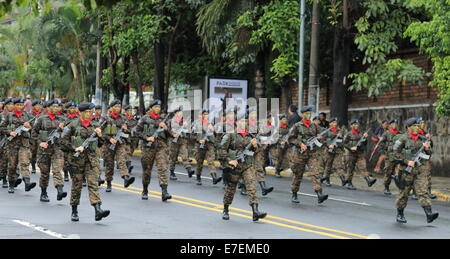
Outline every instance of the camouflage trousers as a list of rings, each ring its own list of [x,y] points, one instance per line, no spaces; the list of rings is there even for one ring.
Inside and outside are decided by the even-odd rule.
[[[138,146],[139,144],[139,139],[135,137],[132,137],[130,143],[130,157],[129,157],[131,161],[131,157],[132,157],[134,152]]]
[[[121,177],[129,175],[128,168],[126,162],[130,160],[130,144],[121,144],[117,143],[115,150],[111,150],[107,144],[103,148],[103,158],[105,162],[106,170],[105,169],[106,181],[110,182],[113,180],[114,170],[114,162],[117,161],[119,168]]]
[[[324,172],[324,176],[326,177],[330,177],[330,175],[334,172],[338,172],[336,173],[340,176],[345,176],[345,157],[344,152],[340,151],[334,153],[330,153],[329,154],[328,149],[324,149],[322,154],[323,160],[319,163],[320,168],[320,172]]]
[[[6,152],[6,148],[0,148],[0,158],[1,156],[0,164],[0,178],[5,178],[7,177],[8,167],[8,159],[6,157],[7,153]]]
[[[300,151],[296,150],[291,153],[290,167],[293,172],[293,178],[291,186],[291,191],[294,193],[299,192],[300,184],[302,180],[306,165],[307,165],[311,172],[312,186],[314,191],[321,190],[321,184],[318,172],[318,168],[317,151],[310,152],[312,151],[307,151],[300,155]]]
[[[153,148],[144,147],[142,151],[142,155],[141,162],[143,169],[142,184],[147,187],[150,183],[152,170],[155,160],[158,172],[158,178],[160,186],[168,186],[168,181],[167,177],[168,163],[169,161],[167,151],[167,143],[163,140],[157,140],[157,142],[151,146]]]
[[[17,172],[22,175],[23,178],[30,178],[30,172],[29,170],[31,153],[29,147],[7,147],[8,170],[8,181],[12,182],[16,180],[17,176]]]
[[[174,139],[170,139],[168,143],[169,147],[169,167],[170,171],[175,170],[175,166],[178,159],[179,154],[182,158],[183,162],[183,166],[187,169],[187,168],[191,168],[191,164],[189,163],[188,148],[188,139],[184,138],[179,138],[176,144],[172,140]]]
[[[75,205],[79,205],[80,201],[80,198],[82,190],[82,184],[85,178],[86,178],[88,189],[89,198],[91,205],[94,205],[101,202],[99,191],[98,180],[98,170],[95,170],[96,165],[92,165],[88,163],[83,171],[79,167],[75,170],[72,169],[74,167],[71,167],[71,172],[72,183],[71,192],[70,205],[74,206]]]
[[[419,201],[422,207],[427,206],[431,206],[431,200],[428,195],[428,181],[427,176],[428,168],[421,166],[417,168],[414,168],[410,174],[402,174],[407,184],[405,188],[401,190],[398,197],[396,201],[396,207],[400,209],[404,209],[407,205],[408,199],[408,195],[412,188],[414,188]]]
[[[255,175],[256,175],[254,167],[250,167],[241,172],[237,172],[236,175],[232,175],[231,180],[226,186],[223,201],[223,205],[230,205],[232,202],[235,194],[238,181],[242,179],[246,187],[248,200],[250,205],[258,203],[258,199],[256,195],[256,179]]]
[[[272,161],[273,166],[277,169],[283,169],[282,163],[283,165],[283,159],[287,158],[288,160],[289,158],[289,153],[288,155],[289,149],[290,148],[286,147],[283,149],[279,148],[279,146],[277,145],[272,145],[274,146],[270,147],[269,151],[271,155]]]
[[[358,152],[354,152],[348,151],[346,155],[347,175],[347,180],[352,181],[356,165],[357,163],[358,165],[359,170],[361,170],[363,176],[365,177],[369,176],[369,174],[367,170],[366,161],[364,153]]]
[[[210,143],[206,143],[204,149],[200,149],[200,145],[198,144],[196,145],[195,152],[195,157],[197,164],[196,170],[195,171],[196,175],[201,175],[201,174],[203,167],[204,160],[207,160],[208,164],[209,173],[211,174],[216,173],[216,168],[214,164],[215,158],[215,149],[214,145]]]
[[[268,155],[268,151],[266,150],[262,150],[262,151],[255,153],[254,160],[255,158],[255,163],[256,178],[258,182],[265,182],[265,173],[266,175],[265,166],[267,161]]]
[[[384,172],[384,176],[383,180],[384,184],[385,185],[389,186],[391,184],[392,180],[392,176],[396,174],[397,167],[399,163],[392,159],[386,159],[385,162]]]
[[[34,163],[35,165],[37,161],[37,157],[38,149],[39,145],[38,145],[37,141],[32,140],[31,142],[30,140],[30,145],[31,157],[30,162],[33,166]]]
[[[50,171],[52,171],[53,177],[53,182],[55,187],[60,186],[64,186],[62,172],[64,164],[64,154],[59,148],[52,151],[54,152],[48,152],[46,149],[45,153],[43,152],[39,152],[37,162],[38,166],[40,170],[40,184],[39,182],[41,188],[47,188],[49,184]]]

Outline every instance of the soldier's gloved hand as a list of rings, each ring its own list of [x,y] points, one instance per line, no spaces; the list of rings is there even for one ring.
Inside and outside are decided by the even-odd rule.
[[[302,143],[301,145],[301,149],[304,151],[305,151],[309,148],[307,146]]]
[[[44,142],[42,142],[38,145],[41,147],[45,149],[48,148],[48,144]]]
[[[153,137],[148,137],[147,140],[149,142],[154,142],[155,140],[155,138]]]
[[[13,131],[13,132],[10,133],[11,136],[16,137],[17,135],[17,133]]]
[[[24,125],[24,127],[30,129],[31,128],[31,124],[29,122],[25,122]]]
[[[357,147],[355,146],[353,147],[351,147],[352,152],[353,151],[356,151],[357,149]]]
[[[408,166],[411,167],[415,167],[415,162],[413,161],[408,161]]]
[[[81,154],[84,150],[84,147],[80,146],[81,147],[77,147],[75,150],[75,152],[80,152]]]
[[[237,167],[238,163],[238,161],[236,160],[232,160],[228,162],[229,164],[235,167]]]
[[[102,132],[100,128],[96,128],[95,131],[97,135],[97,136],[101,137],[102,136]]]
[[[117,142],[115,139],[112,138],[109,140],[111,144],[115,145]]]

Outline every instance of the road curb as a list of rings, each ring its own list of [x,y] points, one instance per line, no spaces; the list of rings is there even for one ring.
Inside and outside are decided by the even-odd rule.
[[[450,203],[450,195],[448,194],[443,193],[435,191],[431,192],[437,196],[437,198],[433,200],[441,201]],[[283,177],[292,177],[292,170],[291,172],[289,168],[288,170],[284,171],[283,171],[279,174]],[[270,168],[266,168],[266,173],[269,175],[275,175],[276,171],[274,169]],[[141,150],[135,150],[133,154],[135,156],[140,156],[142,155]],[[220,166],[220,162],[215,160],[214,164],[217,168],[218,167]],[[191,164],[195,164],[197,163],[195,159],[191,158],[192,160]],[[204,166],[208,165],[208,161],[204,161]],[[182,160],[179,156],[177,161],[182,162]]]

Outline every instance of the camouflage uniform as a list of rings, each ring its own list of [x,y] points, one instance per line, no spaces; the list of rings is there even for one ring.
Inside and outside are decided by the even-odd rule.
[[[357,163],[359,168],[362,172],[362,174],[366,179],[367,182],[369,175],[366,164],[365,151],[367,144],[367,140],[363,142],[361,146],[355,151],[351,151],[350,148],[356,146],[357,144],[363,136],[361,130],[357,135],[350,129],[344,137],[343,144],[346,149],[346,162],[347,176],[346,180],[351,187],[352,180],[354,175],[354,171]]]
[[[287,140],[288,135],[290,130],[287,125],[283,126],[280,124],[278,131],[278,139],[276,143],[270,146],[269,151],[271,155],[272,161],[272,163],[278,173],[282,171],[283,169],[283,159],[288,158],[289,161],[288,153],[289,147],[288,149],[289,144],[285,141],[286,142],[284,146],[281,146],[280,142],[284,141],[282,139]]]
[[[150,116],[152,115],[147,114],[140,119],[137,126],[136,130],[136,134],[142,141],[142,156],[141,160],[143,171],[142,182],[144,186],[148,186],[150,183],[152,170],[155,160],[158,171],[158,178],[160,186],[167,186],[168,184],[167,174],[169,158],[168,160],[167,134],[165,130],[158,133],[158,137],[153,143],[151,147],[147,147],[147,138],[152,136],[159,127],[158,125],[164,120],[161,116],[155,117]]]
[[[58,140],[54,145],[49,144],[48,148],[38,148],[38,165],[40,169],[41,174],[40,179],[40,188],[47,188],[49,182],[50,170],[52,170],[53,180],[55,187],[63,186],[62,173],[63,168],[64,164],[64,154],[59,145]],[[60,123],[63,123],[63,117],[56,115],[52,118],[48,114],[42,116],[36,120],[32,130],[32,138],[36,143],[38,147],[41,142],[47,142],[48,137],[54,130],[58,128]]]
[[[131,158],[134,152],[137,148],[139,143],[139,139],[136,135],[136,128],[139,120],[138,117],[135,116],[131,117],[126,116],[128,123],[127,122],[130,132],[130,160],[131,162]]]
[[[308,165],[308,167],[311,171],[312,185],[313,190],[317,191],[321,190],[321,183],[319,179],[318,168],[317,149],[304,151],[302,155],[300,147],[301,143],[306,144],[306,141],[310,138],[318,135],[320,130],[319,126],[313,123],[309,124],[309,128],[302,120],[294,125],[292,130],[289,136],[289,142],[291,145],[293,150],[291,159],[290,163],[290,167],[294,175],[291,187],[291,191],[294,193],[298,192],[305,170],[305,166]]]
[[[330,150],[328,146],[335,143],[331,143],[337,138],[338,133],[342,135],[340,136],[344,136],[344,133],[342,129],[336,128],[336,130],[331,130],[327,132],[324,136],[324,141],[325,145],[322,151],[323,161],[320,165],[321,171],[324,172],[324,177],[328,182],[330,176],[333,172],[333,168],[341,178],[345,176],[345,159],[344,150],[342,146],[342,137],[341,140],[341,144],[336,143],[334,149]]]
[[[392,176],[395,175],[395,171],[398,164],[398,160],[395,160],[395,155],[393,151],[393,146],[395,142],[398,138],[402,136],[402,133],[394,131],[393,129],[389,129],[383,133],[379,148],[383,150],[384,154],[386,154],[386,157],[384,171],[384,184],[387,188],[391,184]]]
[[[169,148],[169,171],[175,171],[175,165],[178,159],[179,154],[182,158],[185,169],[189,171],[191,164],[189,163],[188,148],[188,141],[189,141],[187,132],[180,132],[184,129],[187,130],[183,124],[183,120],[179,121],[175,118],[170,119],[169,132],[168,144]],[[181,136],[177,139],[174,138],[173,135],[179,133]]]
[[[7,188],[7,183],[6,185],[8,168],[7,149],[5,144],[3,147],[0,147],[0,157],[4,158],[0,160],[0,178],[3,179],[4,179],[4,188]],[[0,121],[3,121],[5,116],[9,113],[11,113],[6,110],[5,110],[1,112],[0,117],[1,120]],[[1,135],[0,133],[0,140],[2,140],[5,138],[7,138],[7,136],[2,133]]]
[[[209,174],[216,174],[216,168],[214,164],[216,151],[215,149],[216,145],[216,139],[214,133],[207,127],[212,126],[209,122],[203,122],[199,120],[194,122],[193,129],[193,133],[196,134],[196,141],[194,154],[197,164],[195,172],[199,180],[202,172],[204,160],[207,160],[208,164]],[[200,148],[201,144],[197,141],[206,140],[206,142],[204,145],[204,149]]]
[[[399,209],[404,209],[407,205],[408,195],[412,188],[415,188],[417,196],[422,207],[431,206],[431,201],[427,193],[428,186],[427,175],[428,166],[421,166],[419,167],[414,167],[411,172],[404,175],[404,179],[406,182],[406,187],[400,191],[399,195],[396,201],[396,207]],[[419,136],[417,140],[413,140],[411,136],[407,133],[405,133],[396,141],[393,147],[393,151],[395,155],[395,159],[400,163],[401,170],[404,170],[407,165],[408,161],[412,161],[412,156],[421,148],[426,139]],[[431,155],[431,149],[429,150],[424,149],[426,154]]]
[[[73,121],[79,119],[78,114],[69,114],[67,113],[62,115],[63,116],[63,120],[65,123],[65,125],[67,125],[71,123]],[[68,168],[69,168],[68,161],[68,156],[69,156],[68,152],[63,152],[64,161],[63,170],[66,181],[68,181],[68,173],[69,175]],[[83,184],[85,182],[84,180]],[[59,116],[61,116],[60,114]]]
[[[124,133],[127,134],[131,131],[127,120],[122,114],[118,114],[116,118],[110,113],[104,118],[106,121],[102,128],[102,131],[104,135],[105,143],[103,158],[105,162],[106,168],[105,173],[107,182],[112,182],[113,178],[114,170],[114,161],[117,161],[119,168],[121,177],[129,176],[129,170],[127,166],[127,161],[130,161],[130,137],[122,137],[123,144],[117,142],[113,151],[110,147],[111,146],[110,139],[113,138],[119,132],[123,125],[127,125],[129,130],[123,130]]]
[[[84,141],[93,134],[94,130],[100,126],[96,121],[91,121],[88,127],[84,126],[79,119],[70,122],[65,129],[61,138],[62,149],[68,153],[68,162],[69,168],[72,178],[72,184],[70,204],[73,206],[79,205],[82,188],[83,177],[85,177],[87,181],[89,196],[89,198],[91,205],[101,204],[101,201],[98,188],[98,169],[95,168],[99,166],[99,159],[96,151],[97,147],[102,145],[104,139],[100,138],[95,142],[92,142],[80,155],[79,157],[74,157],[75,152],[75,148],[81,146]]]
[[[30,147],[30,131],[26,132],[22,132],[22,135],[16,137],[6,144],[8,164],[8,179],[10,187],[15,185],[17,177],[16,171],[17,169],[23,178],[30,178],[30,173],[29,169],[31,156]],[[3,133],[8,137],[12,131],[21,126],[26,122],[32,119],[30,115],[24,112],[23,111],[20,117],[19,117],[13,112],[6,115],[3,119],[0,125]]]
[[[37,161],[37,156],[39,144],[37,142],[33,137],[30,141],[31,158],[30,162],[32,166],[33,173],[35,173],[35,165]],[[42,112],[38,112],[34,110],[32,110],[29,114],[33,117],[37,116],[38,117],[42,117]]]

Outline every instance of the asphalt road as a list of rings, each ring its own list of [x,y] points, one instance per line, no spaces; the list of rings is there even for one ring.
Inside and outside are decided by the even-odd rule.
[[[22,183],[14,194],[8,194],[6,189],[0,188],[0,238],[116,238],[121,239],[146,238],[207,239],[211,238],[228,239],[234,238],[251,239],[270,239],[325,238],[338,239],[349,238],[353,239],[370,238],[450,238],[450,204],[443,202],[433,202],[433,209],[441,214],[435,222],[427,225],[424,213],[417,201],[410,200],[405,212],[408,224],[395,223],[396,211],[394,207],[395,197],[387,197],[379,192],[359,190],[350,191],[338,186],[328,188],[324,187],[324,192],[330,195],[329,199],[319,206],[308,178],[303,181],[299,196],[300,204],[293,204],[290,200],[290,178],[278,178],[267,176],[268,185],[274,186],[275,190],[265,197],[261,197],[260,210],[268,212],[268,216],[258,222],[251,222],[251,210],[246,197],[237,192],[230,210],[230,221],[221,220],[222,212],[223,184],[213,185],[206,167],[202,186],[196,186],[195,176],[189,179],[181,166],[177,166],[178,181],[170,181],[168,191],[174,197],[167,202],[162,202],[155,169],[154,168],[148,201],[141,200],[140,194],[142,190],[140,161],[135,157],[133,174],[136,178],[135,183],[127,189],[123,189],[123,182],[116,171],[112,193],[105,193],[105,187],[101,187],[102,208],[111,210],[110,216],[97,223],[94,219],[94,210],[88,200],[87,189],[84,187],[79,210],[80,222],[70,222],[71,210],[68,197],[60,201],[56,201],[56,189],[49,188],[50,203],[39,202],[40,189],[37,187],[30,192],[25,192]],[[39,173],[32,176],[34,182],[38,182]],[[70,182],[64,188],[70,194]],[[261,196],[259,186],[257,195]]]

